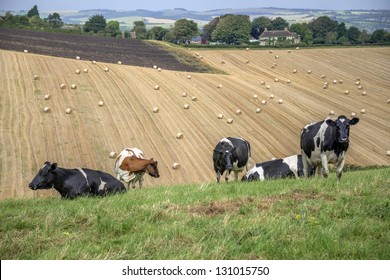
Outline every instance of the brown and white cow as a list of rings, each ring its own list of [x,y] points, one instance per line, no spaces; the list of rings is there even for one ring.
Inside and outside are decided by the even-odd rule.
[[[145,159],[143,151],[137,148],[125,148],[118,156],[115,163],[115,171],[118,180],[122,180],[127,183],[127,189],[129,189],[131,182],[134,189],[136,186],[136,182],[139,182],[139,187],[142,188],[143,182],[143,175],[146,173],[153,177],[157,178],[160,176],[159,171],[157,166],[158,162],[152,159]]]

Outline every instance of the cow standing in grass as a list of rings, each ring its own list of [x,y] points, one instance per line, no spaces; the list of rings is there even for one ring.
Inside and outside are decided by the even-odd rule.
[[[318,173],[326,177],[329,175],[328,163],[333,163],[336,167],[336,172],[338,181],[341,178],[342,172],[345,162],[345,158],[349,145],[349,138],[350,126],[358,123],[360,119],[356,118],[349,119],[343,115],[340,115],[336,120],[328,119],[307,125],[301,130],[301,137],[300,144],[304,169],[304,176],[307,177],[308,173],[309,165],[315,168],[318,168]]]
[[[214,149],[213,154],[214,169],[216,173],[217,182],[219,183],[221,175],[226,171],[225,176],[225,181],[228,182],[229,176],[231,171],[235,172],[234,173],[235,182],[239,181],[238,180],[238,173],[242,171],[245,167],[247,172],[249,169],[249,161],[251,154],[250,144],[245,139],[239,138],[228,137],[220,140]]]

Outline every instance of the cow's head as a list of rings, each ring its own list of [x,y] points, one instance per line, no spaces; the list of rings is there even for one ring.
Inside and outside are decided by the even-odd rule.
[[[151,176],[156,178],[160,177],[158,167],[157,168],[158,162],[153,160],[151,157],[149,165],[148,163],[145,170]]]
[[[53,182],[55,179],[55,174],[53,174],[57,167],[57,163],[51,163],[47,161],[43,164],[45,165],[40,169],[38,173],[34,178],[29,185],[29,188],[33,190],[42,189],[49,189],[53,187]]]
[[[337,141],[344,144],[349,142],[349,136],[350,126],[353,125],[357,124],[359,122],[359,118],[355,118],[349,119],[343,115],[341,115],[334,121],[330,119],[325,120],[327,125],[337,128],[336,129],[336,133]]]
[[[226,170],[231,170],[233,166],[232,167],[232,162],[233,154],[236,149],[236,147],[232,147],[234,148],[227,149],[223,149],[215,150],[218,154],[217,166],[222,172]]]

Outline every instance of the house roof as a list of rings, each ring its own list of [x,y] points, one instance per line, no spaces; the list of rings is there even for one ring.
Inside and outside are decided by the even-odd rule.
[[[293,37],[297,36],[296,33],[293,33],[287,30],[287,28],[283,30],[274,30],[268,31],[266,28],[265,31],[258,37],[260,38],[277,37]]]

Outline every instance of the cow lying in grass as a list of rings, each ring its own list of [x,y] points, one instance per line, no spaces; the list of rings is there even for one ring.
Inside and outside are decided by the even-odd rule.
[[[126,189],[122,182],[121,182],[111,175],[101,171],[83,168],[67,169],[58,167],[56,163],[51,163],[46,161],[35,177],[28,186],[31,190],[48,189],[54,188],[60,193],[62,198],[68,198],[72,199],[79,196],[95,195],[102,196],[113,193],[125,192]]]
[[[271,160],[266,162],[258,163],[250,170],[243,176],[242,181],[251,181],[258,180],[262,181],[270,179],[285,178],[291,177],[292,178],[297,178],[303,176],[303,166],[302,159],[301,155],[294,155],[284,158]],[[314,169],[310,170],[311,175],[314,174]]]

